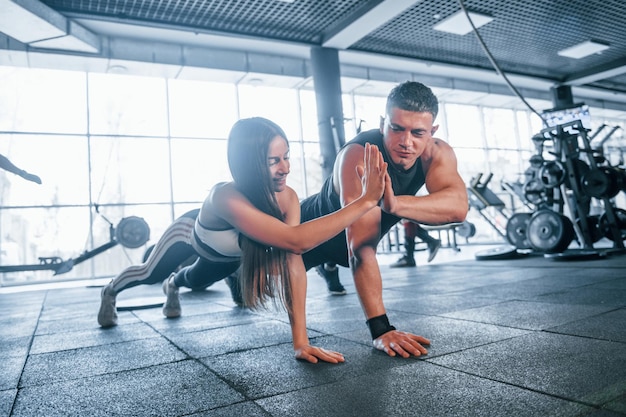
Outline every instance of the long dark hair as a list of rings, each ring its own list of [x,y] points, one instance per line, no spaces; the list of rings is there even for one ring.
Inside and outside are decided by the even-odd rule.
[[[268,165],[268,151],[270,143],[278,135],[288,143],[284,131],[275,123],[265,118],[255,117],[237,121],[232,128],[228,138],[227,154],[230,171],[237,189],[259,210],[280,220],[284,219],[275,195]],[[240,244],[242,251],[240,281],[244,305],[254,309],[267,306],[267,300],[279,301],[291,313],[291,291],[289,271],[287,263],[287,252],[281,249],[267,246],[240,234]]]

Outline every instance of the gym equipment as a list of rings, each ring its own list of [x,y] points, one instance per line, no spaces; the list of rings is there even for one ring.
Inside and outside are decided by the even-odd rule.
[[[528,225],[532,215],[531,213],[514,213],[509,219],[506,226],[506,237],[509,243],[519,249],[524,250],[532,248],[527,236]]]
[[[530,167],[524,172],[525,182],[519,188],[508,187],[525,201],[527,207],[535,206],[531,213],[516,213],[508,216],[505,238],[517,252],[532,251],[554,259],[590,259],[616,252],[625,253],[624,241],[626,237],[626,210],[615,207],[615,197],[622,191],[626,191],[626,170],[620,166],[612,166],[604,156],[602,147],[591,147],[591,142],[598,134],[588,137],[589,127],[584,125],[582,120],[571,120],[551,125],[532,137],[537,153],[530,158]],[[490,206],[496,207],[498,212],[505,216],[504,203],[492,200],[495,195],[486,192],[486,182],[481,184],[479,175],[477,180],[473,180],[470,189],[470,205],[480,211]],[[594,244],[605,237],[613,242],[613,249],[595,249]],[[497,258],[508,251],[504,248],[491,254],[481,254],[477,259]],[[614,128],[601,142],[602,145],[618,128]],[[568,249],[575,240],[581,249]],[[500,232],[496,222],[489,222]]]
[[[506,239],[506,232],[501,225],[507,221],[510,215],[507,211],[505,203],[492,191],[487,187],[493,176],[492,172],[483,180],[483,174],[479,173],[478,175],[470,180],[470,185],[467,189],[468,193],[468,199],[470,207],[476,209],[481,216],[489,223],[500,236]]]
[[[475,260],[508,260],[515,259],[526,256],[526,254],[518,252],[516,247],[508,245],[504,245],[497,247],[477,252],[475,255]]]
[[[138,248],[145,244],[150,239],[150,229],[147,223],[143,218],[135,216],[131,216],[121,219],[116,228],[107,218],[99,213],[98,206],[96,206],[96,211],[109,225],[109,242],[103,244],[76,257],[65,260],[59,257],[39,257],[40,264],[12,265],[0,265],[0,273],[30,271],[49,270],[54,271],[54,276],[71,271],[74,266],[94,257],[119,244],[124,247],[133,249]]]
[[[587,221],[589,229],[592,243],[596,243],[604,237],[605,237],[604,232],[600,228],[599,221],[601,216],[597,215],[591,215],[587,217]],[[581,224],[581,220],[577,218],[576,222],[576,226],[580,231]]]
[[[551,161],[547,161],[539,168],[538,172],[538,176],[542,183],[544,187],[548,188],[552,188],[560,186],[564,182],[566,177],[566,173],[565,169],[561,163],[556,160]]]
[[[605,212],[604,214],[599,217],[598,224],[598,229],[602,235],[610,240],[615,241],[615,236],[611,228],[610,222]],[[616,209],[615,211],[616,225],[619,231],[619,237],[622,241],[626,239],[626,210],[622,209]]]
[[[466,220],[465,220],[456,227],[456,231],[459,236],[468,239],[475,236],[476,232],[476,226],[472,223]]]
[[[527,237],[532,248],[540,252],[551,253],[563,252],[570,244],[573,240],[575,236],[573,224],[569,218],[552,210],[542,209],[533,214],[528,222]]]
[[[526,201],[533,205],[538,206],[547,199],[546,194],[546,189],[542,181],[538,178],[532,178],[526,182],[523,186],[523,193]]]
[[[612,198],[616,196],[623,187],[622,185],[623,180],[620,172],[612,167],[598,167],[597,169],[589,171],[582,175],[581,184],[582,191],[591,196],[597,198],[601,198],[605,197]]]

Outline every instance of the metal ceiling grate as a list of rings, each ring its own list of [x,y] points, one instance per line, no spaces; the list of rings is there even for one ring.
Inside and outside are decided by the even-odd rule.
[[[172,0],[168,1],[150,0],[121,1],[113,0],[44,0],[47,5],[63,13],[87,14],[120,19],[127,19],[171,25],[194,29],[243,35],[314,44],[321,44],[322,34],[362,5],[363,0],[353,0],[335,1],[329,0],[284,2],[276,0],[246,0],[242,1],[222,0]]]
[[[503,71],[558,80],[574,74],[618,62],[626,57],[626,2],[621,0],[464,0],[468,10],[490,15],[495,19],[478,30]],[[169,26],[197,31],[220,33],[315,45],[322,45],[325,33],[330,33],[359,14],[362,8],[378,4],[383,0],[296,0],[292,3],[275,0],[44,0],[45,4],[66,15],[84,17],[92,16],[107,19]],[[435,31],[431,28],[438,22],[461,9],[457,0],[421,0],[395,18],[379,27],[372,26],[373,31],[349,48],[354,50],[412,58],[416,60],[442,62],[465,66],[493,69],[473,33],[462,36]],[[575,60],[558,56],[557,51],[591,39],[608,42],[611,48],[601,54]],[[626,91],[624,75],[593,83],[599,86]]]
[[[622,0],[558,0],[514,0],[510,1],[492,0],[464,1],[468,10],[487,14],[494,17],[493,21],[478,30],[492,53],[504,70],[553,78],[584,70],[589,67],[589,60],[593,60],[595,65],[600,65],[626,56],[626,6]],[[444,33],[431,29],[435,24],[461,9],[457,0],[420,2],[390,22],[374,31],[354,45],[352,49],[384,54],[403,56],[425,60],[453,63],[473,67],[492,68],[473,32],[462,36]],[[557,51],[588,39],[596,39],[611,43],[612,47],[603,54],[576,61],[558,56]]]

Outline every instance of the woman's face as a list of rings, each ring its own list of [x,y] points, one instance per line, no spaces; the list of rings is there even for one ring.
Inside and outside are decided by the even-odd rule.
[[[268,155],[268,159],[267,161],[270,173],[270,179],[272,180],[274,192],[280,192],[284,190],[286,186],[286,178],[290,171],[289,152],[289,146],[286,140],[280,136],[276,136],[269,144]]]

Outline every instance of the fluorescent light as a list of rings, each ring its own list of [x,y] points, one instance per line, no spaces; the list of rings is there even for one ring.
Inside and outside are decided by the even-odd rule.
[[[580,59],[588,56],[594,54],[598,53],[605,50],[609,48],[609,44],[592,41],[586,41],[581,43],[565,49],[561,50],[557,52],[558,55],[575,59]]]
[[[460,10],[443,20],[433,27],[434,30],[460,35],[464,35],[472,31],[472,27],[463,10]],[[475,27],[478,28],[492,21],[492,17],[486,15],[473,12],[468,12],[469,15]]]

